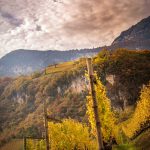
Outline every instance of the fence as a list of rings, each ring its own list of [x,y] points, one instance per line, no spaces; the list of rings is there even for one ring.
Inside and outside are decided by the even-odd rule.
[[[45,150],[46,148],[46,143],[44,138],[37,138],[25,137],[24,140],[24,150]]]

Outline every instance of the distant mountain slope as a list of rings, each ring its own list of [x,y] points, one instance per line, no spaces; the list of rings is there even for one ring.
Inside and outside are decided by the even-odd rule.
[[[46,51],[28,50],[19,50],[13,51],[9,53],[0,59],[0,76],[12,76],[28,74],[38,70],[40,70],[47,66],[51,64],[55,64],[57,63],[64,62],[77,59],[78,58],[86,56],[92,56],[96,54],[100,51],[100,48],[97,48],[93,49],[76,50],[64,51],[51,51],[53,50]]]
[[[49,65],[72,60],[85,56],[92,56],[98,53],[101,49],[106,48],[111,50],[119,48],[136,49],[145,50],[143,49],[150,50],[150,16],[149,16],[127,30],[121,33],[119,37],[116,38],[113,43],[109,46],[90,49],[77,50],[63,51],[53,51],[51,50],[47,51],[27,50],[18,50],[11,52],[0,59],[0,76],[12,76],[23,75],[31,73],[35,71],[40,70]]]
[[[150,16],[142,20],[138,23],[127,30],[122,32],[119,37],[117,37],[114,41],[111,46],[113,47],[111,48],[122,47],[132,49],[150,49]]]

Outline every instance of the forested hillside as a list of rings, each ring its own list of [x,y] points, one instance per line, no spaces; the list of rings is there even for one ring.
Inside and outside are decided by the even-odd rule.
[[[98,54],[98,58],[95,60],[96,64],[95,66],[95,70],[97,70],[100,77],[104,84],[106,85],[108,97],[110,98],[113,106],[118,106],[122,108],[123,110],[126,105],[134,105],[137,100],[139,96],[141,88],[149,82],[150,78],[150,52],[145,50],[146,51],[138,51],[140,50],[132,51],[124,49],[118,49],[118,50],[110,52],[106,50]]]
[[[87,123],[89,119],[88,115],[86,114],[87,108],[86,106],[87,102],[86,96],[89,96],[88,80],[85,76],[86,68],[86,63],[84,58],[79,60],[71,62],[67,62],[62,64],[52,65],[46,68],[44,72],[36,72],[28,76],[22,76],[15,78],[1,78],[0,83],[0,112],[1,116],[0,129],[0,137],[1,145],[13,137],[23,137],[24,135],[34,137],[41,137],[43,130],[44,132],[43,121],[43,105],[44,99],[47,101],[49,114],[59,119],[64,119],[71,118],[83,123]],[[102,86],[106,86],[106,96],[103,97],[111,100],[111,103],[104,106],[108,106],[110,111],[114,110],[113,114],[115,119],[113,123],[117,121],[120,125],[123,124],[125,133],[129,138],[133,136],[137,129],[139,132],[139,124],[134,125],[135,130],[132,131],[126,130],[132,126],[132,123],[127,124],[122,122],[129,119],[134,114],[131,120],[135,122],[138,114],[143,104],[144,98],[144,92],[140,95],[141,89],[145,90],[149,91],[149,85],[147,88],[143,89],[144,85],[148,85],[150,78],[150,51],[130,51],[123,49],[112,51],[104,50],[97,55],[97,56],[93,58],[95,72],[97,70],[97,80],[103,82]],[[110,135],[106,134],[105,137],[106,141],[110,138],[111,132],[109,132]],[[141,100],[136,107],[136,103],[140,98]],[[140,119],[141,122],[142,125],[144,120]],[[100,92],[98,86],[97,93]],[[107,128],[105,123],[103,127]],[[146,108],[145,111],[149,111]]]

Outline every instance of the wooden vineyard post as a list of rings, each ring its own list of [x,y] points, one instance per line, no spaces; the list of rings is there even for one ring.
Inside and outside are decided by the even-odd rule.
[[[49,143],[50,145],[49,140],[48,128],[48,124],[47,113],[47,109],[46,102],[44,99],[44,112],[45,126],[45,132],[46,146],[46,150],[50,150],[50,146]]]
[[[94,81],[95,79],[93,69],[92,63],[92,59],[90,58],[85,59],[87,60],[88,76],[89,74],[90,84],[90,88],[92,97],[93,105],[94,114],[96,125],[97,136],[98,146],[98,150],[104,150],[103,142],[102,137],[101,129],[101,125],[98,112],[98,107],[96,98],[96,94],[94,86]]]
[[[26,150],[26,137],[24,137],[23,140],[24,150]]]

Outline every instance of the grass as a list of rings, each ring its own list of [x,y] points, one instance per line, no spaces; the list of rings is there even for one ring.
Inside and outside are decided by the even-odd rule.
[[[71,62],[67,62],[55,65],[52,65],[46,68],[46,74],[50,74],[64,72],[71,69],[75,68],[78,64],[77,65],[77,61],[75,62],[69,61]]]
[[[125,144],[121,145],[113,146],[113,149],[111,150],[137,150],[139,149],[135,148],[134,144]]]
[[[85,66],[85,59],[78,59],[80,60],[66,62],[54,65],[51,65],[46,68],[46,74],[56,74],[62,72],[67,72],[65,71],[76,69],[81,67],[82,65],[82,67]]]
[[[13,140],[6,144],[2,147],[1,146],[0,150],[23,150],[23,140],[19,139],[15,139],[17,140]]]

